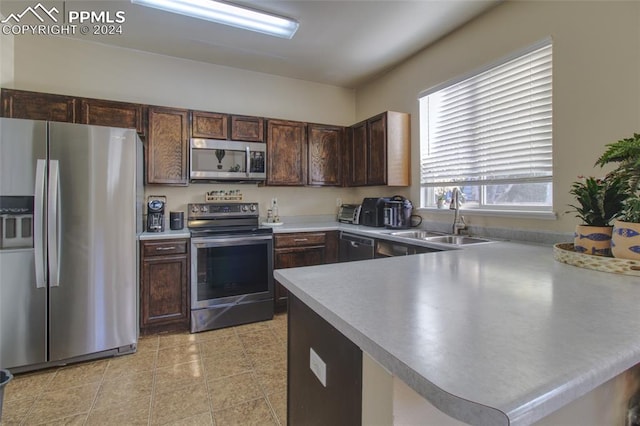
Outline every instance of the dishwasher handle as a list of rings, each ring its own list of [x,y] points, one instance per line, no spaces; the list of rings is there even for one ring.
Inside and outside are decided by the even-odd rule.
[[[356,247],[365,246],[370,247],[374,247],[374,239],[355,235],[351,234],[342,233],[339,239],[349,242],[351,246]]]

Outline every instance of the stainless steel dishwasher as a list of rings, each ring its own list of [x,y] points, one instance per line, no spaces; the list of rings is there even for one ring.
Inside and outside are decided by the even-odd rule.
[[[340,233],[339,262],[344,262],[360,260],[373,259],[374,257],[374,239],[344,232]]]

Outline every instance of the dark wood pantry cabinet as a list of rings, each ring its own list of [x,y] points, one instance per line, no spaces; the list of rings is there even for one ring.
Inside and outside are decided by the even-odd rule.
[[[148,118],[148,137],[146,153],[146,168],[147,184],[161,184],[179,186],[187,186],[189,181],[188,158],[189,143],[188,110],[159,107],[149,107]]]
[[[140,326],[142,334],[173,330],[187,330],[189,326],[189,239],[176,239],[174,240],[147,240],[141,241],[141,259]]]

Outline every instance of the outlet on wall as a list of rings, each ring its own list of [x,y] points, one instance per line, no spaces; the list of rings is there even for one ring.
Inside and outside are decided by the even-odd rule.
[[[276,199],[275,197],[271,199],[271,205],[272,207],[276,205],[277,205],[277,197]]]

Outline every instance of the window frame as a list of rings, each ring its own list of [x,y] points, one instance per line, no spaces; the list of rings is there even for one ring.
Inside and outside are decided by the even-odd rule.
[[[551,169],[550,176],[526,178],[481,181],[477,184],[469,180],[461,182],[453,181],[441,183],[436,182],[428,183],[423,183],[423,151],[428,148],[428,129],[429,117],[428,108],[423,107],[423,100],[432,94],[485,73],[536,51],[545,47],[551,47],[550,83],[551,91],[553,87],[553,41],[550,36],[525,48],[512,53],[502,58],[453,79],[446,81],[421,92],[418,97],[419,107],[419,131],[420,139],[418,168],[420,172],[420,209],[436,209],[436,201],[435,192],[437,188],[457,186],[461,187],[470,186],[478,186],[478,202],[463,204],[461,209],[484,214],[523,216],[543,218],[555,218],[554,206],[553,177],[553,91],[550,96],[551,108],[550,127]],[[548,185],[546,201],[544,204],[529,203],[520,205],[507,203],[503,204],[486,204],[487,186],[505,184],[528,184],[543,183]],[[447,205],[444,210],[449,210]]]

